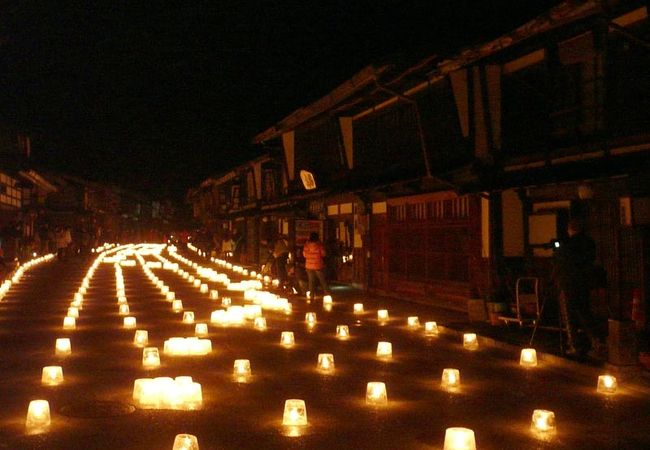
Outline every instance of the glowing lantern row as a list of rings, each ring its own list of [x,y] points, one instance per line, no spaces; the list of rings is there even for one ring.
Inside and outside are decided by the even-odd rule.
[[[199,409],[202,405],[202,392],[201,385],[193,381],[192,377],[188,376],[180,376],[173,379],[169,377],[147,378],[136,379],[134,383],[133,392],[133,399],[141,408],[154,409],[166,409],[189,410]]]
[[[526,348],[521,350],[520,361],[520,365],[524,367],[533,367],[537,366],[537,359],[536,350],[531,348]]]
[[[304,400],[298,399],[289,399],[285,401],[283,417],[283,426],[304,426],[308,425],[306,407]]]
[[[26,430],[28,434],[31,434],[45,432],[49,427],[51,422],[49,402],[46,400],[32,400],[29,404],[25,424]]]
[[[71,342],[69,338],[57,338],[55,344],[55,356],[66,356],[71,355]]]
[[[149,344],[148,343],[148,331],[146,330],[136,330],[136,331],[134,335],[134,344],[138,347],[144,347]]]
[[[318,355],[317,369],[323,372],[330,373],[334,371],[335,367],[334,362],[334,358],[333,354],[327,353],[322,353]]]
[[[479,346],[479,345],[476,333],[465,333],[463,336],[463,346],[465,349],[472,350],[477,350]]]
[[[206,355],[212,351],[212,345],[210,339],[200,339],[196,337],[189,337],[185,338],[179,337],[174,337],[164,341],[164,352],[166,355],[177,356],[201,356]]]
[[[373,406],[383,406],[387,405],[387,393],[386,386],[384,382],[367,382],[366,399],[366,403]]]
[[[175,438],[172,450],[199,450],[199,446],[197,437],[193,435],[189,434],[178,434]]]
[[[443,450],[476,450],[475,434],[471,429],[459,427],[453,427],[451,428],[447,428],[445,434],[444,446]]]
[[[61,384],[64,380],[63,375],[63,371],[61,366],[45,366],[42,370],[42,377],[41,381],[43,385],[53,386]]]
[[[157,347],[145,347],[143,350],[143,354],[142,363],[144,368],[149,369],[156,368],[160,366],[160,360],[159,351]]]
[[[384,358],[388,358],[392,357],[392,344],[389,342],[381,341],[383,342],[378,342],[376,354],[377,357]]]

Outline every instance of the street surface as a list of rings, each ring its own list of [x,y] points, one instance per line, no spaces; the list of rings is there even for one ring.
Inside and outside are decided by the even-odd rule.
[[[541,360],[537,368],[521,368],[518,353],[484,345],[476,351],[464,350],[459,334],[442,331],[438,337],[426,337],[422,328],[411,330],[406,325],[409,308],[393,300],[371,298],[351,299],[335,289],[333,310],[324,310],[321,298],[309,305],[304,298],[289,296],[293,313],[263,311],[269,327],[266,331],[255,330],[249,321],[243,326],[219,326],[209,323],[211,312],[221,308],[221,299],[213,300],[175,272],[159,268],[151,269],[196,316],[196,322],[207,322],[213,350],[207,356],[174,357],[163,354],[163,341],[175,336],[194,336],[194,325],[185,324],[139,265],[121,267],[131,315],[137,318],[137,329],[148,329],[149,345],[159,347],[162,367],[148,371],[142,368],[142,350],[133,344],[134,330],[123,329],[117,305],[114,263],[101,263],[91,280],[75,330],[62,330],[63,318],[92,260],[47,261],[29,270],[0,303],[0,449],[171,449],[176,433],[196,434],[201,449],[442,449],[447,427],[466,427],[474,430],[478,450],[529,449],[650,449],[650,391],[647,387],[627,384],[621,379],[618,393],[608,396],[596,393],[598,369],[575,370]],[[188,375],[202,385],[203,407],[195,411],[163,410],[133,408],[133,383],[136,378]],[[25,420],[28,404],[33,399],[48,399],[53,418],[48,432],[26,435]],[[294,436],[281,424],[285,399],[304,399],[309,425]],[[558,432],[543,439],[529,429],[534,409],[554,410]],[[365,405],[366,384],[372,380],[386,383],[389,404],[383,408]],[[457,392],[447,392],[439,387],[443,368],[459,368],[462,385]],[[59,386],[42,386],[40,377],[43,366],[62,365],[65,381]],[[253,377],[246,383],[237,383],[232,375],[234,359],[250,359]],[[318,353],[333,353],[336,371],[330,375],[316,371]],[[58,337],[71,337],[72,355],[55,358],[54,343]],[[234,305],[245,305],[242,292],[229,292],[219,283],[207,282],[211,289],[218,289],[221,297],[230,296]],[[393,358],[380,361],[375,354],[378,341],[392,342]],[[185,248],[178,252],[202,265],[221,271],[216,265]],[[296,342],[292,349],[280,346],[280,333],[293,330]],[[338,324],[349,324],[351,337],[342,341],[334,335]],[[442,319],[427,315],[427,307],[417,307],[420,323]],[[383,325],[377,322],[377,309],[389,309],[390,321]],[[305,324],[305,312],[317,313],[317,325],[311,329]],[[366,313],[360,316],[352,313],[353,302],[362,300]],[[144,255],[145,261],[157,261],[150,255]],[[163,257],[177,263],[164,250]],[[190,266],[179,265],[196,276]]]

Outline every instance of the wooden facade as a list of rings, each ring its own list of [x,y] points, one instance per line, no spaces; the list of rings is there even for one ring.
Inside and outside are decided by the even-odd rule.
[[[548,280],[552,254],[545,246],[551,238],[562,237],[568,218],[581,217],[587,221],[599,247],[599,258],[610,278],[608,306],[619,311],[632,289],[644,289],[646,281],[633,282],[636,275],[647,273],[646,256],[635,250],[647,248],[646,230],[650,144],[650,55],[647,44],[650,38],[647,7],[636,1],[604,2],[588,1],[577,4],[568,1],[508,34],[445,59],[433,57],[408,65],[369,66],[316,102],[298,110],[252,139],[273,152],[274,163],[280,165],[284,189],[277,199],[258,198],[255,217],[272,217],[283,210],[291,220],[322,220],[326,243],[334,255],[331,270],[336,279],[391,293],[457,299],[479,296],[490,299],[511,297],[512,279],[521,274],[538,275]],[[303,184],[301,172],[311,175],[315,186]]]

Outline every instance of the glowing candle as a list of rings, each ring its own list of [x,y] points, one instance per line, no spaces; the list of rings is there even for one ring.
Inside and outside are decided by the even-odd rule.
[[[353,312],[356,314],[360,314],[364,312],[364,307],[362,303],[355,303],[353,306]]]
[[[146,330],[136,330],[134,336],[134,344],[138,347],[145,347],[148,343],[148,331]]]
[[[124,317],[123,322],[123,327],[126,329],[134,329],[136,326],[136,318],[131,316],[127,316],[129,317]]]
[[[69,338],[57,338],[55,345],[55,356],[67,356],[71,354],[71,342]]]
[[[130,310],[128,304],[122,304],[120,305],[119,306],[119,315],[127,316],[130,312]]]
[[[598,377],[597,390],[598,393],[610,394],[614,394],[617,389],[617,379],[610,375],[601,375]]]
[[[45,366],[42,370],[42,377],[41,381],[43,385],[47,385],[52,386],[60,384],[64,381],[63,375],[63,371],[61,366]]]
[[[182,300],[177,299],[172,301],[172,310],[173,312],[178,313],[182,311],[183,309],[183,305]]]
[[[183,317],[182,322],[188,324],[193,324],[194,322],[194,312],[190,311],[186,311],[183,313]]]
[[[467,428],[457,427],[450,428],[447,428],[445,434],[444,446],[443,450],[476,450],[475,436],[473,430]]]
[[[281,334],[281,344],[284,346],[289,347],[294,345],[295,343],[294,333],[290,331],[283,331]]]
[[[144,368],[150,369],[151,368],[155,368],[160,366],[160,360],[159,351],[157,347],[144,347],[143,352],[142,363]]]
[[[267,327],[266,318],[262,317],[256,317],[254,320],[254,328],[258,330],[266,330]]]
[[[322,353],[318,355],[317,367],[320,371],[327,372],[333,372],[335,367],[334,364],[334,358],[333,354],[327,353]]]
[[[204,337],[208,335],[208,325],[205,323],[197,323],[195,326],[195,336],[200,337]]]
[[[366,403],[373,406],[383,406],[387,405],[387,395],[386,386],[384,382],[367,382],[366,399]]]
[[[408,327],[413,328],[417,328],[420,326],[419,319],[417,316],[411,316],[407,318],[407,323]]]
[[[247,379],[247,378],[251,376],[251,367],[249,359],[238,359],[234,361],[233,374],[238,381],[243,381]]]
[[[76,320],[75,318],[70,316],[65,316],[63,322],[63,329],[69,330],[77,328],[76,327]]]
[[[520,361],[520,365],[526,367],[533,367],[537,366],[537,359],[536,350],[531,348],[525,348],[521,350]]]
[[[438,334],[438,327],[436,322],[434,321],[427,321],[429,322],[425,322],[425,334],[431,336],[437,336]]]
[[[332,296],[330,295],[324,295],[323,299],[323,303],[326,304],[332,304],[333,302]]]
[[[340,339],[346,339],[350,337],[350,334],[348,325],[337,325],[336,332],[337,337]]]
[[[47,400],[32,400],[29,404],[25,424],[27,433],[38,433],[46,431],[51,422],[49,404]]]
[[[474,350],[478,349],[479,343],[478,345],[477,335],[474,333],[465,333],[463,336],[463,344],[464,348],[470,350]]]
[[[178,434],[175,438],[172,450],[199,450],[199,446],[198,441],[196,436],[189,434]]]
[[[210,299],[215,300],[219,298],[219,295],[218,290],[210,290],[209,297],[210,295]]]
[[[536,432],[541,433],[551,433],[555,432],[556,428],[555,420],[555,416],[554,412],[546,410],[534,410],[532,417],[531,425],[531,429]]]
[[[376,354],[378,356],[376,357],[389,358],[392,356],[392,344],[389,342],[380,341],[382,342],[378,342]]]
[[[384,309],[382,309],[377,311],[377,316],[379,321],[387,321],[389,318],[388,310]]]
[[[451,389],[460,387],[460,374],[458,369],[449,368],[445,368],[442,373],[441,382],[441,387],[444,389]]]
[[[298,399],[287,399],[285,403],[283,418],[283,426],[305,426],[309,423],[307,421],[307,417],[306,406],[304,400]]]

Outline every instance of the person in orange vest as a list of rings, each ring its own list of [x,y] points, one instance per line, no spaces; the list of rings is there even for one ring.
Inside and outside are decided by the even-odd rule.
[[[315,280],[317,277],[324,294],[328,294],[329,292],[324,270],[325,269],[324,258],[326,255],[324,245],[320,242],[318,233],[312,232],[308,240],[303,247],[303,255],[305,259],[305,267],[308,277],[308,283],[310,300],[313,300],[315,296]]]

